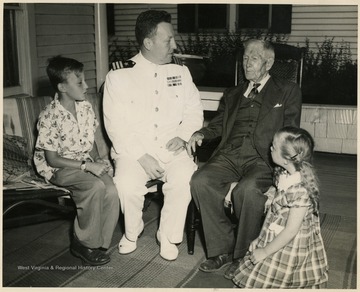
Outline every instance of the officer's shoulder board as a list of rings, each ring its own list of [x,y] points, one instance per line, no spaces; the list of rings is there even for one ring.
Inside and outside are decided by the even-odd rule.
[[[131,60],[126,60],[128,61],[116,61],[111,64],[111,69],[114,70],[122,69],[127,68],[131,68],[135,66],[136,62],[135,62]]]

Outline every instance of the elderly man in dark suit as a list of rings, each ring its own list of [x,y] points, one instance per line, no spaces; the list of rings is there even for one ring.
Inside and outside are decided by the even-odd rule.
[[[269,151],[275,132],[283,126],[299,126],[301,111],[301,91],[297,84],[270,76],[269,71],[274,62],[275,55],[273,46],[269,42],[260,40],[249,40],[244,44],[243,67],[245,75],[248,82],[225,91],[216,116],[210,121],[209,125],[194,133],[188,142],[187,149],[189,155],[195,150],[196,144],[201,145],[203,139],[210,140],[221,136],[221,142],[212,155],[208,162],[192,175],[191,186],[192,196],[201,214],[208,258],[200,265],[199,269],[204,272],[213,272],[229,265],[225,272],[225,278],[232,279],[239,260],[244,256],[251,242],[258,236],[263,222],[264,206],[266,198],[263,194],[272,184],[272,166]],[[238,220],[237,231],[233,229],[231,222],[224,210],[224,200],[232,182],[239,182],[233,190],[231,196],[235,215]]]

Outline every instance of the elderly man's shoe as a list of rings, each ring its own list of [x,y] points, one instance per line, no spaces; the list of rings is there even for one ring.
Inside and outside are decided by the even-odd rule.
[[[232,261],[232,254],[222,254],[217,256],[216,256],[208,259],[200,265],[199,270],[203,271],[204,272],[212,272],[217,271],[224,267],[229,265]]]
[[[76,237],[74,237],[73,241],[72,241],[70,249],[72,254],[77,257],[81,258],[84,264],[88,265],[97,266],[103,265],[109,262],[110,262],[110,257],[103,251],[98,248],[90,248],[86,247],[80,243]]]
[[[236,270],[239,266],[239,260],[237,259],[238,260],[234,260],[227,269],[224,274],[224,277],[227,279],[231,280],[235,277],[234,276]]]

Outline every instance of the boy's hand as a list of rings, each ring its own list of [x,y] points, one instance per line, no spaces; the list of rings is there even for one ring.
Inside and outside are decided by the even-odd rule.
[[[114,168],[111,162],[109,161],[111,160],[105,159],[100,158],[95,161],[101,163],[102,163],[106,165],[107,167],[107,174],[112,177],[114,176]]]
[[[87,171],[99,177],[105,174],[109,170],[109,166],[102,162],[86,162],[86,171]]]

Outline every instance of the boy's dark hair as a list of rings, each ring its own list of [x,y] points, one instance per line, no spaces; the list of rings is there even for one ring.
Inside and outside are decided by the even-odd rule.
[[[138,17],[136,22],[135,31],[136,38],[139,45],[142,46],[143,44],[144,39],[148,37],[152,37],[156,32],[157,25],[162,22],[172,23],[171,22],[171,16],[168,12],[164,11],[156,10],[148,10],[146,11],[141,13]]]
[[[63,57],[59,55],[54,57],[53,57],[48,60],[48,64],[46,70],[49,79],[51,84],[56,91],[59,89],[57,88],[58,84],[63,82],[67,80],[67,76],[72,72],[76,75],[83,72],[84,65],[80,62],[74,59],[70,58]]]

